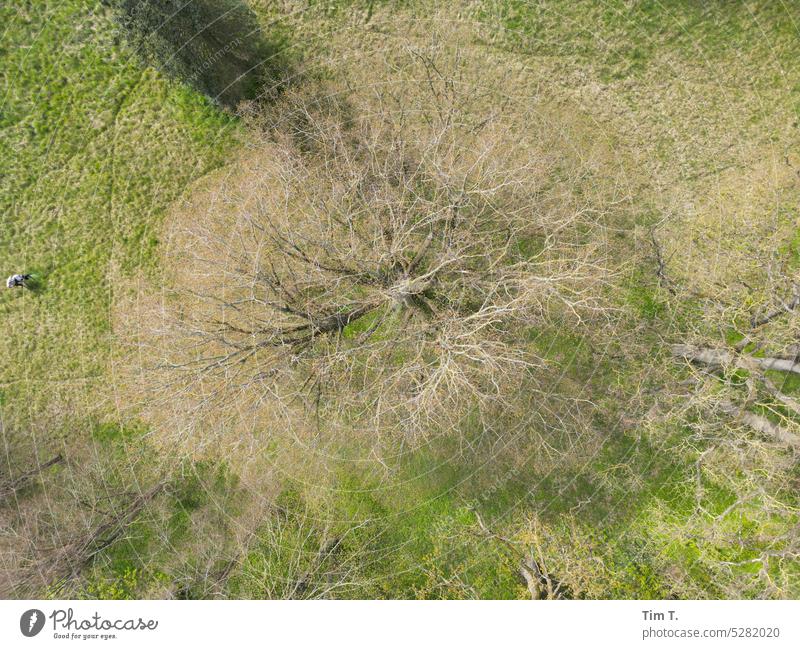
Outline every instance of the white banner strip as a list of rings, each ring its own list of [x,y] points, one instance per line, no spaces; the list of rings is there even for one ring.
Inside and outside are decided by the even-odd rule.
[[[800,602],[635,601],[491,602],[195,601],[4,601],[0,603],[0,647],[79,647],[99,645],[118,648],[207,646],[310,647],[340,647],[372,649],[387,647],[563,647],[566,641],[571,646],[604,647],[691,646],[716,647],[800,647]]]

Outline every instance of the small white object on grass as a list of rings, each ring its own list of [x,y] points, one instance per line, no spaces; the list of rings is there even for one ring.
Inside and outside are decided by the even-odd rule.
[[[7,288],[12,288],[20,286],[24,286],[25,281],[27,281],[32,276],[29,274],[14,274],[7,279],[6,284]]]

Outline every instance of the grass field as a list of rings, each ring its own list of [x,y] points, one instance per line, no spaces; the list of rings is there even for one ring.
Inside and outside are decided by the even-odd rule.
[[[94,2],[34,2],[3,6],[3,21],[2,192],[3,233],[0,247],[7,269],[24,268],[41,276],[42,290],[34,294],[6,295],[2,307],[8,333],[3,342],[1,380],[6,407],[40,408],[39,395],[57,395],[62,389],[79,391],[104,378],[113,274],[154,269],[161,220],[165,210],[191,182],[222,163],[226,151],[235,145],[237,124],[203,98],[140,67],[133,53],[121,43],[108,13]]]
[[[253,2],[248,3],[267,34],[276,33],[298,79],[355,75],[385,47],[429,33],[454,38],[474,56],[500,61],[514,70],[576,143],[568,155],[586,161],[599,195],[625,197],[608,249],[620,256],[621,278],[610,297],[621,312],[610,331],[584,336],[554,329],[534,332],[531,344],[557,368],[560,382],[592,403],[581,415],[596,435],[579,438],[572,463],[560,465],[520,436],[496,442],[478,435],[468,445],[442,438],[378,464],[368,444],[344,442],[305,459],[288,439],[277,438],[270,452],[247,464],[217,451],[185,460],[170,478],[168,494],[87,566],[72,592],[81,597],[278,597],[297,596],[517,598],[528,594],[516,577],[514,553],[476,529],[474,508],[521,544],[539,543],[567,582],[584,584],[574,596],[616,598],[799,596],[798,561],[767,554],[783,550],[798,522],[797,467],[784,450],[744,451],[748,465],[698,436],[697,414],[679,409],[658,388],[684,379],[680,368],[668,368],[666,343],[699,336],[735,335],[695,299],[682,301],[660,287],[648,232],[654,228],[663,247],[666,274],[690,287],[696,296],[719,294],[727,305],[759,305],[767,288],[764,266],[780,250],[800,260],[800,3],[790,0],[752,2],[501,0],[470,2]],[[136,485],[154,451],[145,425],[120,414],[115,367],[129,350],[117,348],[113,321],[126,317],[115,308],[133,283],[165,282],[161,242],[177,205],[227,164],[246,143],[246,124],[191,88],[141,63],[104,6],[91,0],[31,1],[0,6],[2,99],[0,110],[0,253],[6,273],[35,272],[38,288],[0,294],[0,409],[7,469],[30,448],[43,461],[50,450],[88,449],[95,462],[117,457],[120,481]],[[338,590],[297,590],[297,577],[317,569],[358,585]],[[77,480],[64,470],[26,497],[61,503]],[[763,476],[764,493],[739,503],[754,476]],[[336,566],[321,565],[321,549],[336,538]],[[22,499],[8,506],[10,520],[21,519]],[[633,341],[635,353],[623,359],[620,350]],[[319,459],[335,450],[340,462]]]

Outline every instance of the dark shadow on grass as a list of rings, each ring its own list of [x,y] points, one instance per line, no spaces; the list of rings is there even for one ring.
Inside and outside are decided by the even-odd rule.
[[[268,39],[258,24],[255,14],[242,0],[102,0],[111,9],[125,36],[143,60],[172,78],[187,84],[216,102],[234,111],[242,100],[268,99],[278,93],[289,73],[286,57],[281,54],[283,39],[275,35]]]
[[[45,291],[46,285],[43,275],[39,273],[33,273],[29,279],[25,281],[24,288],[27,290],[35,294],[40,294]]]

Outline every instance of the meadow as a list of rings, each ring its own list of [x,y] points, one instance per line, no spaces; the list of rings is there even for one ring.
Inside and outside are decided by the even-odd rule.
[[[237,11],[249,21],[235,49],[213,56],[231,40],[209,38],[196,58],[162,50],[170,41],[135,40],[110,2],[31,0],[0,6],[2,101],[0,105],[0,255],[7,273],[33,272],[36,285],[0,294],[3,335],[0,345],[0,594],[6,596],[241,598],[326,597],[391,598],[793,598],[799,593],[797,373],[756,367],[796,344],[798,328],[790,301],[800,262],[800,4],[792,0],[750,2],[499,0],[441,3],[426,0],[317,2],[296,0],[205,3]],[[475,89],[481,117],[499,106],[543,167],[535,199],[547,215],[573,210],[586,218],[573,236],[592,243],[611,274],[597,291],[607,309],[574,323],[561,310],[515,332],[517,344],[547,368],[541,378],[520,380],[511,400],[487,416],[463,417],[456,433],[436,428],[419,437],[370,435],[349,409],[315,422],[289,419],[246,394],[188,426],[204,398],[157,384],[147,341],[160,340],[173,286],[197,291],[203,283],[183,265],[184,229],[248,213],[246,175],[281,145],[281,130],[265,145],[253,134],[271,124],[293,126],[290,98],[325,93],[368,122],[381,112],[377,102],[439,92],[428,66],[412,63],[420,52],[436,52],[456,72],[440,86]],[[260,57],[258,84],[232,87],[212,74],[231,74],[230,55]],[[697,359],[674,345],[727,350],[738,357],[703,373]],[[373,330],[374,321],[359,321],[341,330],[351,340]],[[536,240],[523,239],[517,258],[539,255]],[[265,43],[242,53],[239,42]],[[390,323],[377,336],[397,335]],[[424,128],[411,116],[409,130]]]

